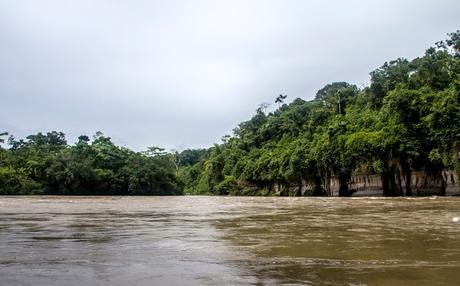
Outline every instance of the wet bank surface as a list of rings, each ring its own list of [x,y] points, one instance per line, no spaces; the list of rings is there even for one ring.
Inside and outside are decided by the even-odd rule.
[[[280,285],[456,285],[460,279],[460,220],[460,197],[400,198],[270,198],[248,197],[0,197],[0,285]]]

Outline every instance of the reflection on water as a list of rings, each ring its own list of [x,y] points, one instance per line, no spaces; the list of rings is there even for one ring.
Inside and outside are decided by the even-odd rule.
[[[453,218],[460,216],[460,198],[398,198],[394,199],[376,198],[289,198],[203,197],[4,197],[0,199],[0,285],[252,285],[456,285],[460,279],[460,223]]]

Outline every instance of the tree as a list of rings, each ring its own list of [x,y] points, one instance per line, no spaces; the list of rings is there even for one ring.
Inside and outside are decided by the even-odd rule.
[[[91,144],[88,136],[82,135],[72,147],[68,145],[62,132],[39,133],[29,136],[25,139],[15,140],[13,136],[9,138],[10,149],[0,150],[0,194],[42,194],[65,195],[178,195],[183,194],[183,184],[176,174],[176,170],[170,159],[171,154],[163,153],[162,148],[151,148],[150,152],[161,152],[153,155],[138,153],[122,147],[116,146],[109,137],[104,136],[101,132],[96,133]]]
[[[371,77],[371,83],[369,89],[371,100],[374,106],[378,108],[382,105],[384,97],[399,84],[408,84],[410,75],[413,71],[413,68],[408,60],[403,58],[399,58],[389,62],[385,62],[382,66],[375,70],[370,73]]]
[[[314,100],[310,101],[295,99],[289,104],[283,104],[285,96],[281,94],[275,101],[280,108],[267,114],[261,106],[252,118],[239,124],[232,135],[213,147],[207,156],[192,165],[186,166],[180,171],[185,181],[190,183],[190,191],[198,193],[223,194],[298,194],[302,180],[314,186],[312,193],[316,195],[329,194],[331,177],[339,180],[339,194],[345,196],[354,193],[348,186],[351,175],[361,172],[382,175],[384,194],[389,195],[411,194],[411,173],[413,168],[439,174],[440,170],[457,166],[459,171],[458,155],[460,151],[460,99],[459,95],[460,79],[459,32],[449,34],[449,39],[426,51],[424,55],[411,61],[401,58],[387,62],[372,72],[370,86],[360,89],[355,85],[344,82],[335,82],[328,84],[318,91]]]
[[[315,100],[321,102],[325,106],[333,111],[333,114],[345,114],[345,110],[349,101],[358,94],[358,88],[354,85],[344,82],[336,82],[329,84],[316,92]]]
[[[8,134],[8,132],[3,132],[1,133],[0,134],[0,144],[4,144],[3,143],[5,142],[5,139],[1,137],[9,135]],[[1,145],[0,145],[0,149],[2,148]]]
[[[281,94],[276,98],[275,103],[278,103],[279,105],[279,106],[283,104],[284,101],[287,97],[287,95],[283,95]]]

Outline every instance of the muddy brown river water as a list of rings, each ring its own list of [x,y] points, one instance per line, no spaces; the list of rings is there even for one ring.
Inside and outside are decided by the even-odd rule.
[[[0,285],[76,285],[344,285],[460,285],[460,220],[460,197],[399,198],[269,198],[247,197],[0,197]]]

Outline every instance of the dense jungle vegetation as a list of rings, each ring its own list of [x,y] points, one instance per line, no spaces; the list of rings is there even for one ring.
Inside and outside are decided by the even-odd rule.
[[[39,133],[17,141],[12,135],[7,140],[7,133],[2,134],[0,143],[8,143],[8,148],[0,146],[0,194],[64,194],[93,195],[175,195],[184,194],[245,195],[273,195],[273,184],[285,186],[286,191],[277,194],[299,195],[288,191],[290,185],[299,185],[302,180],[313,181],[316,187],[308,195],[329,195],[323,183],[333,176],[340,178],[340,195],[349,195],[346,182],[353,173],[381,174],[388,182],[385,188],[385,195],[400,195],[400,191],[391,184],[392,173],[400,172],[409,179],[412,170],[422,169],[428,172],[439,172],[445,169],[460,171],[460,30],[425,51],[424,55],[412,60],[401,58],[388,62],[370,73],[370,85],[363,88],[344,82],[333,82],[320,89],[313,100],[308,101],[298,98],[288,104],[284,103],[286,96],[281,94],[275,101],[279,108],[268,113],[269,105],[261,104],[251,119],[241,123],[233,130],[233,134],[224,136],[221,144],[215,144],[212,148],[168,153],[155,146],[144,152],[136,152],[114,145],[110,138],[98,133],[92,138],[82,135],[74,145],[69,146],[62,132]]]
[[[0,194],[38,194],[61,195],[178,195],[183,194],[183,185],[176,175],[176,169],[168,153],[159,148],[153,147],[144,152],[135,152],[126,148],[115,146],[111,139],[99,132],[94,135],[92,142],[88,136],[80,136],[73,146],[68,145],[63,133],[54,131],[44,134],[40,133],[28,136],[25,140],[15,140],[13,136],[8,139],[9,149],[0,149]]]
[[[179,175],[185,183],[186,193],[195,194],[242,195],[263,195],[274,194],[273,185],[284,186],[285,190],[278,190],[277,194],[294,195],[299,193],[289,193],[289,185],[299,186],[302,179],[314,182],[315,187],[309,195],[329,195],[325,183],[332,175],[340,179],[340,195],[349,195],[346,182],[353,173],[383,174],[385,195],[401,195],[401,190],[394,185],[393,174],[400,171],[408,180],[413,169],[422,169],[428,172],[439,172],[444,169],[455,169],[459,173],[460,113],[460,31],[450,34],[447,40],[440,42],[426,50],[424,55],[410,61],[402,58],[388,62],[370,73],[370,86],[363,88],[344,82],[334,82],[320,89],[313,100],[307,101],[298,98],[287,104],[282,103],[286,96],[280,95],[275,102],[281,106],[273,112],[265,113],[266,105],[261,105],[251,119],[241,123],[233,131],[233,136],[224,136],[222,144],[217,144],[208,150],[197,163],[183,166]],[[410,194],[410,184],[406,194]]]

